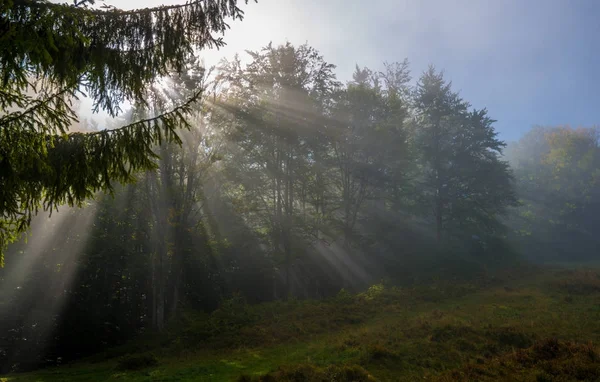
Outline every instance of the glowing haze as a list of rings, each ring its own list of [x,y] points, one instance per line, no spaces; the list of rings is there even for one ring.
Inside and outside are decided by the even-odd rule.
[[[502,139],[516,140],[522,132],[537,124],[548,125],[568,124],[589,126],[597,123],[596,110],[600,98],[593,84],[600,82],[600,56],[595,53],[600,26],[593,18],[600,10],[600,2],[593,0],[568,1],[544,0],[519,1],[423,0],[419,1],[389,0],[360,1],[356,0],[260,0],[242,6],[246,13],[244,22],[233,22],[225,37],[228,46],[218,51],[205,52],[204,57],[209,65],[215,63],[223,56],[229,57],[246,49],[255,50],[271,41],[277,45],[287,40],[295,44],[307,42],[319,50],[328,61],[338,66],[337,74],[341,80],[348,80],[356,64],[376,69],[385,61],[398,61],[408,57],[415,77],[431,63],[444,70],[456,89],[477,108],[487,107],[494,118],[498,119],[496,126]],[[139,8],[181,2],[177,0],[130,0],[126,2],[113,0],[106,3],[120,7]]]

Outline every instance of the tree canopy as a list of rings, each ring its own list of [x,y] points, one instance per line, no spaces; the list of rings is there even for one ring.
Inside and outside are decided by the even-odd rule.
[[[513,237],[524,252],[535,258],[544,258],[558,260],[581,260],[590,258],[599,244],[595,231],[599,221],[600,197],[600,159],[599,130],[595,128],[574,128],[567,126],[558,127],[536,127],[523,136],[519,141],[510,144],[506,153],[517,178],[517,192],[521,201],[521,206],[510,214],[509,225],[514,228]]]
[[[0,270],[0,300],[19,307],[0,318],[0,329],[7,334],[0,339],[0,370],[25,369],[93,353],[151,330],[168,334],[170,327],[200,312],[215,312],[198,320],[214,328],[195,336],[182,335],[180,343],[202,342],[217,334],[221,324],[236,331],[248,318],[244,304],[291,298],[320,298],[346,291],[356,291],[386,279],[408,287],[428,277],[457,277],[483,275],[500,262],[512,263],[512,243],[521,248],[534,248],[540,243],[569,255],[568,242],[553,239],[563,233],[588,240],[588,250],[595,243],[592,233],[597,209],[598,149],[595,129],[535,129],[520,142],[507,146],[498,137],[488,110],[473,108],[433,66],[412,77],[408,60],[383,64],[379,69],[358,66],[346,83],[336,77],[336,67],[310,45],[271,44],[221,62],[211,71],[190,55],[179,72],[170,70],[160,83],[150,82],[126,115],[148,119],[161,136],[147,141],[148,156],[136,175],[131,167],[132,159],[111,146],[100,158],[88,156],[97,149],[84,143],[145,130],[136,124],[105,132],[56,134],[47,156],[65,178],[81,179],[80,171],[89,178],[79,186],[114,187],[113,197],[101,193],[83,209],[65,209],[49,220],[39,216],[33,220],[31,241],[12,244],[7,251],[7,266]],[[165,139],[164,116],[184,104],[189,128]],[[127,177],[106,176],[87,166],[95,160],[123,164],[115,168]],[[88,339],[84,347],[76,343],[81,336]],[[121,185],[122,180],[137,179],[136,183]],[[201,102],[188,102],[200,92]],[[73,196],[73,205],[84,199]],[[547,205],[560,206],[546,212]],[[24,166],[22,175],[32,173]],[[51,187],[42,190],[45,198]]]

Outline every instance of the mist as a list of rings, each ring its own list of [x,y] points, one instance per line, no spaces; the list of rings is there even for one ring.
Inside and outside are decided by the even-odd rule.
[[[67,151],[48,140],[52,160],[70,162],[94,153],[97,160],[85,169],[87,177],[108,182],[102,187],[76,179],[62,190],[60,168],[36,179],[45,167],[34,164],[17,179],[28,185],[28,170],[44,198],[25,233],[11,234],[0,273],[0,373],[10,381],[99,380],[347,381],[472,380],[597,380],[600,376],[599,338],[600,268],[598,263],[600,200],[600,131],[594,126],[596,97],[586,90],[596,77],[580,60],[551,60],[586,28],[565,32],[576,20],[586,21],[584,4],[571,8],[557,1],[543,11],[545,21],[532,21],[535,6],[511,2],[470,5],[379,1],[373,4],[319,3],[286,1],[242,5],[245,19],[232,21],[220,49],[196,50],[182,62],[164,64],[164,74],[150,81],[140,94],[131,91],[119,100],[122,113],[93,112],[93,92],[73,103],[80,113],[63,139],[126,129],[113,158],[105,159],[111,136],[83,144],[81,151]],[[6,145],[0,147],[1,186],[15,173]],[[0,110],[0,127],[5,116],[30,112],[24,104]],[[179,11],[147,9],[151,23]],[[12,217],[3,210],[0,229],[9,232]],[[60,204],[45,203],[56,193],[65,191]],[[566,26],[549,31],[549,24],[563,17]],[[143,163],[143,171],[130,170],[133,163]],[[572,83],[559,76],[559,71],[572,75]],[[175,109],[177,119],[161,119]],[[514,19],[514,28],[505,29],[507,19]],[[589,51],[588,38],[578,41]],[[536,53],[553,63],[540,63]],[[148,5],[131,3],[128,10]]]

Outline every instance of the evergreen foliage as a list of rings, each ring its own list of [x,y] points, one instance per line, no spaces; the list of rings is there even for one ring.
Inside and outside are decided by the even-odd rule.
[[[112,190],[113,182],[131,182],[133,173],[154,168],[153,145],[163,141],[180,143],[175,129],[188,127],[185,117],[202,94],[200,89],[171,110],[114,130],[105,130],[88,134],[69,132],[69,128],[77,119],[72,101],[83,93],[93,98],[95,111],[103,110],[114,116],[118,115],[123,101],[146,105],[145,90],[159,78],[171,72],[180,72],[196,51],[209,47],[220,47],[225,43],[220,35],[227,29],[226,19],[240,19],[244,16],[236,0],[199,0],[176,5],[125,11],[113,7],[100,9],[92,7],[94,1],[79,1],[72,5],[52,3],[44,0],[7,0],[0,5],[0,252],[28,228],[32,216],[41,207],[47,210],[62,204],[78,205],[99,190]]]

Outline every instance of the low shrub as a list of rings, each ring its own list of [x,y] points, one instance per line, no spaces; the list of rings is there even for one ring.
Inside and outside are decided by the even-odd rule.
[[[245,375],[240,376],[237,381],[240,382],[332,382],[370,382],[375,380],[365,369],[358,365],[353,364],[345,365],[331,365],[325,368],[321,368],[310,364],[301,364],[288,367],[283,367],[278,370],[259,377],[252,377]]]
[[[118,361],[117,368],[119,370],[138,370],[157,366],[159,362],[155,356],[151,354],[143,354],[141,355],[129,355],[122,358]]]
[[[462,381],[529,380],[542,382],[551,381],[600,381],[600,361],[595,347],[591,344],[581,344],[570,342],[564,342],[551,338],[536,343],[528,348],[506,353],[502,356],[493,358],[486,361],[478,359],[477,363],[471,363],[465,366],[437,376],[434,380],[441,381]]]
[[[532,334],[523,332],[516,329],[512,327],[499,327],[501,328],[489,329],[486,333],[488,337],[498,342],[499,345],[504,348],[526,348],[532,346],[536,337]]]
[[[552,282],[552,285],[556,288],[570,295],[587,295],[600,292],[600,272],[592,270],[575,270],[567,273],[559,279]]]
[[[450,340],[456,338],[462,338],[469,334],[475,333],[471,327],[465,326],[460,326],[446,325],[441,327],[437,327],[433,329],[429,339],[434,342],[442,342]]]
[[[389,349],[385,346],[380,344],[371,344],[366,347],[364,354],[365,361],[374,361],[394,358],[398,355],[393,351]]]

